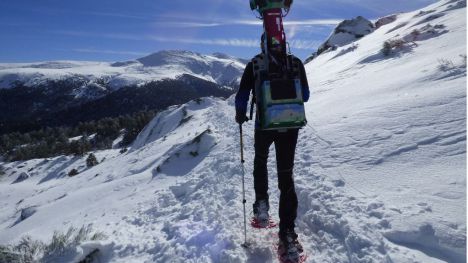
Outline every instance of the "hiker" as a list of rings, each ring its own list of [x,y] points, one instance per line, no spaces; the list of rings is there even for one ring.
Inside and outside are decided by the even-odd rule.
[[[279,214],[279,235],[280,241],[288,245],[298,246],[299,250],[303,250],[297,240],[297,235],[294,229],[298,203],[294,185],[293,174],[294,159],[296,146],[298,137],[299,128],[293,128],[263,129],[259,119],[262,108],[259,108],[257,103],[254,143],[255,152],[253,173],[255,194],[256,199],[253,205],[253,224],[258,224],[259,227],[266,227],[270,224],[268,186],[268,176],[267,163],[270,144],[275,143],[278,182],[278,186],[280,191]],[[261,40],[262,53],[256,56],[252,61],[248,63],[245,69],[241,80],[240,87],[236,95],[235,100],[236,115],[235,120],[241,125],[248,120],[247,114],[247,106],[251,92],[256,90],[255,85],[259,85],[258,77],[262,74],[255,74],[256,66],[255,58],[267,61],[268,65],[269,76],[276,76],[279,78],[285,78],[286,58],[286,49],[285,45],[266,45],[265,40],[265,34],[263,34]],[[290,58],[297,67],[297,74],[296,78],[300,79],[301,90],[302,94],[302,101],[307,102],[309,98],[309,87],[303,63],[296,57],[289,55]]]

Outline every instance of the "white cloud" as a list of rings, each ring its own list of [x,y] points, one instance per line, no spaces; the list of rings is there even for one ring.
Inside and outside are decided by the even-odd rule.
[[[314,50],[321,44],[319,41],[309,40],[293,39],[295,40],[288,41],[291,48],[297,49],[310,50]]]
[[[147,52],[141,52],[129,51],[111,50],[106,49],[106,50],[93,49],[85,48],[79,48],[75,49],[72,49],[72,51],[82,53],[88,53],[107,54],[128,55],[133,55],[140,56],[148,54]]]
[[[169,37],[165,37],[149,35],[134,35],[113,33],[99,34],[80,31],[54,31],[54,33],[70,36],[83,37],[99,38],[120,39],[140,41],[150,41],[174,43],[178,43],[200,45],[205,45],[224,46],[258,48],[261,42],[257,39],[227,38],[191,38]],[[320,45],[318,42],[313,40],[297,39],[292,39],[289,41],[291,48],[302,49],[313,49]],[[75,49],[74,51],[78,52],[99,53],[118,54],[141,55],[142,52],[105,50],[87,49]]]
[[[285,27],[286,35],[289,39],[293,39],[295,36],[298,30],[298,26],[297,25],[293,25],[291,26]]]

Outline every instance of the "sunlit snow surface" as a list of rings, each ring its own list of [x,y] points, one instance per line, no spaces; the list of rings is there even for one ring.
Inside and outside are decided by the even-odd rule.
[[[309,125],[301,130],[296,153],[295,179],[299,202],[297,231],[308,255],[308,262],[466,262],[466,46],[465,1],[443,1],[423,9],[430,12],[400,14],[395,22],[383,26],[354,44],[358,48],[349,50],[349,45],[321,55],[306,66],[312,94],[306,108]],[[101,260],[113,262],[277,262],[274,249],[277,238],[274,230],[259,230],[248,228],[249,249],[243,248],[243,226],[240,155],[238,126],[234,122],[233,97],[226,101],[210,98],[172,107],[161,113],[144,129],[128,152],[120,154],[118,149],[96,152],[100,165],[89,169],[85,165],[85,157],[61,157],[4,164],[8,168],[5,176],[0,179],[0,243],[14,243],[24,235],[47,241],[55,230],[65,231],[70,226],[91,225],[108,234],[109,239],[101,242]],[[403,38],[417,28],[423,33],[428,23],[441,29],[420,39],[387,57],[379,53],[384,41],[396,36]],[[246,182],[249,217],[254,198],[252,173],[253,163],[253,122],[244,125]],[[278,195],[274,151],[270,151],[269,173],[272,214],[277,221]],[[22,222],[18,222],[21,209],[34,206],[37,212]],[[13,183],[23,171],[32,176],[19,183]],[[81,174],[71,178],[66,175],[73,168],[77,168]]]

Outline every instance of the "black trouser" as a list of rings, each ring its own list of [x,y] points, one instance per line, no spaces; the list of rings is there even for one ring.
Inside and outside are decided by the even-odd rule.
[[[295,151],[298,135],[298,129],[287,130],[286,132],[272,131],[264,131],[255,129],[255,146],[254,173],[253,171],[256,200],[268,200],[268,177],[267,162],[270,146],[274,141],[275,145],[278,177],[278,185],[280,192],[279,212],[280,222],[280,232],[289,229],[293,229],[295,226],[294,222],[296,218],[298,202],[295,190],[293,178],[293,171]]]

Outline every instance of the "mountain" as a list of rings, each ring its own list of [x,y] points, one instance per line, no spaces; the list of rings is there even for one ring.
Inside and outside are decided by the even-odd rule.
[[[466,0],[443,0],[419,10],[397,15],[396,19],[353,43],[322,54],[305,66],[311,89],[311,99],[305,106],[309,124],[301,130],[297,147],[294,171],[295,187],[299,201],[296,230],[308,256],[308,262],[466,262]],[[252,245],[248,250],[241,246],[243,240],[242,176],[245,171],[247,213],[250,217],[250,204],[255,201],[252,178],[254,125],[251,121],[244,125],[245,167],[241,166],[239,127],[234,121],[234,96],[225,99],[210,97],[170,107],[160,113],[147,125],[127,152],[123,153],[116,149],[93,152],[100,164],[92,167],[86,166],[86,157],[63,156],[2,164],[4,173],[0,180],[0,244],[18,244],[25,235],[32,236],[22,244],[35,244],[32,239],[50,243],[55,230],[65,234],[70,227],[88,226],[92,231],[82,231],[80,242],[67,242],[61,250],[36,251],[35,258],[43,256],[51,262],[79,262],[89,253],[103,262],[277,262],[276,247],[277,243],[276,230],[255,231],[248,228],[247,237]],[[272,217],[278,221],[278,191],[273,150],[269,160],[270,204]],[[66,176],[75,168],[78,175]]]
[[[162,51],[136,60],[146,67],[155,68],[166,68],[172,71],[176,70],[184,72],[190,72],[184,74],[190,74],[209,81],[222,85],[235,83],[239,83],[241,74],[243,73],[244,67],[244,63],[240,60],[220,53],[216,53],[212,55],[203,55],[187,51]]]
[[[202,96],[217,96],[226,97],[232,94],[237,86],[244,68],[243,60],[220,54],[207,55],[186,51],[163,51],[132,61],[110,63],[98,62],[48,62],[29,64],[0,64],[0,88],[0,109],[0,134],[14,131],[24,132],[49,126],[74,125],[81,121],[95,120],[105,117],[115,117],[121,114],[130,114],[138,111],[151,109],[160,110],[175,104],[180,104]]]
[[[188,74],[221,85],[228,85],[239,82],[239,75],[243,72],[244,62],[240,59],[217,53],[210,55],[205,55],[189,51],[174,50],[170,51],[162,51],[131,61],[109,63],[105,62],[54,61],[50,62],[30,63],[0,63],[0,88],[11,88],[21,82],[24,86],[32,87],[47,82],[59,80],[74,79],[81,79],[87,84],[97,84],[102,86],[103,81],[109,90],[115,90],[127,86],[141,85],[145,83],[169,78],[174,80],[177,76]],[[79,96],[84,91],[78,90],[75,95]],[[86,89],[85,84],[82,89]]]

